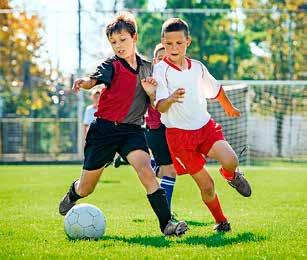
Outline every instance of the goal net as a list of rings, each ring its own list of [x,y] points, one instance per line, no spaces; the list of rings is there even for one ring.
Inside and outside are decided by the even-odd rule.
[[[242,84],[232,84],[236,81],[222,82],[231,102],[241,111],[241,117],[237,118],[228,118],[217,101],[208,101],[208,109],[212,116],[217,122],[222,124],[225,136],[238,156],[246,146],[246,151],[242,153],[239,159],[241,163],[254,164],[261,161],[278,159],[288,161],[307,161],[307,86],[306,82],[294,81],[246,81]]]

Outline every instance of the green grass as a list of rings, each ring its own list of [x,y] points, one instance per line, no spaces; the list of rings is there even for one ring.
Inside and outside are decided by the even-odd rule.
[[[105,236],[99,241],[69,241],[63,230],[63,219],[58,213],[58,203],[73,179],[79,176],[80,166],[0,166],[0,259],[39,258],[86,259],[231,259],[245,258],[252,259],[307,259],[306,201],[307,167],[303,163],[285,167],[247,167],[243,168],[253,187],[252,198],[243,198],[227,185],[219,175],[217,166],[209,166],[210,171],[216,182],[216,187],[224,210],[232,225],[232,232],[224,235],[215,234],[212,229],[214,223],[208,211],[201,202],[199,193],[190,176],[178,177],[173,200],[173,210],[182,218],[187,220],[190,230],[182,238],[164,238],[159,231],[157,222],[146,198],[144,191],[131,167],[125,166],[118,169],[108,168],[104,173],[94,193],[81,201],[91,203],[102,209],[107,219],[107,230]]]

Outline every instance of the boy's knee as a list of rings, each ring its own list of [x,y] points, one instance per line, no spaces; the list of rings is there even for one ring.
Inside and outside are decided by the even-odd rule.
[[[227,159],[226,157],[225,160],[223,160],[222,166],[228,170],[235,171],[235,170],[238,166],[239,165],[239,161],[236,155],[234,154],[230,156],[229,155]]]

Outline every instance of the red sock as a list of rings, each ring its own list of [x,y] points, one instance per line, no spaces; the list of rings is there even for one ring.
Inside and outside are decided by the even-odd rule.
[[[224,215],[221,207],[219,201],[217,194],[215,194],[215,196],[213,200],[209,202],[205,202],[205,203],[209,209],[214,218],[216,222],[217,223],[224,222],[222,221],[227,221],[227,219]]]
[[[231,172],[231,171],[224,169],[226,168],[221,167],[220,170],[221,175],[226,179],[230,181],[234,179],[234,176],[235,172]]]

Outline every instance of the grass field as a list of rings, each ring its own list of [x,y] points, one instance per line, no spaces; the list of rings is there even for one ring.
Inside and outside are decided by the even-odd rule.
[[[173,210],[188,222],[190,230],[182,238],[165,238],[160,234],[156,218],[150,208],[143,189],[131,167],[126,166],[116,169],[110,167],[104,172],[95,192],[88,198],[81,201],[91,203],[102,209],[107,219],[107,230],[105,236],[99,241],[69,241],[63,230],[63,218],[58,213],[58,203],[73,179],[79,177],[80,166],[0,166],[0,259],[41,258],[84,259],[231,259],[247,258],[252,259],[307,259],[307,216],[306,212],[307,198],[307,164],[292,165],[294,166],[248,167],[243,168],[253,187],[252,197],[247,199],[242,197],[227,185],[219,175],[217,166],[210,166],[209,168],[216,182],[216,187],[223,207],[232,225],[232,232],[224,235],[215,234],[212,229],[214,224],[208,210],[202,204],[197,188],[189,176],[178,177],[173,200]]]

